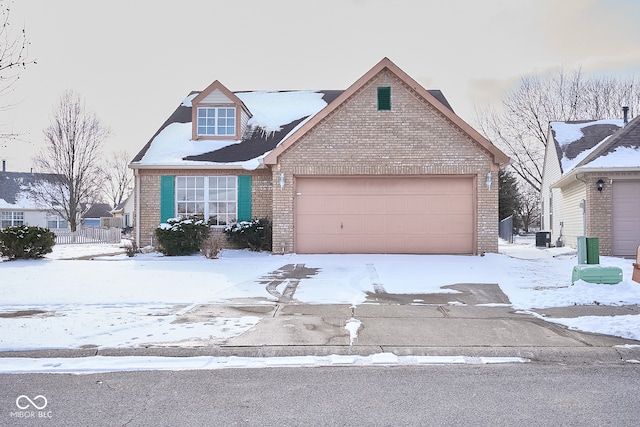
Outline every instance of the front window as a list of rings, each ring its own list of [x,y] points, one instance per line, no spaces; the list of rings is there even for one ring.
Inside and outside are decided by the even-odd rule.
[[[212,224],[221,226],[237,221],[237,176],[232,176],[211,177],[176,177],[176,191],[177,215],[183,217],[201,215]]]
[[[199,107],[197,111],[197,134],[200,136],[231,136],[235,135],[236,111],[234,107]]]
[[[0,228],[6,228],[8,227],[24,225],[24,212],[10,211],[2,211],[0,218]]]
[[[68,228],[68,222],[64,219],[57,215],[50,215],[47,219],[47,227],[50,229],[64,229]]]

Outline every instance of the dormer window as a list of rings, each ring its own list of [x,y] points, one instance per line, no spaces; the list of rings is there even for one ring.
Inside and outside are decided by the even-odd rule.
[[[234,136],[236,129],[236,107],[197,107],[197,136]]]

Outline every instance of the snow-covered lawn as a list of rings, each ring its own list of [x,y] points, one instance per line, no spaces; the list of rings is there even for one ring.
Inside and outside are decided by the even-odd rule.
[[[93,260],[72,260],[68,259],[94,254],[121,253],[120,245],[59,245],[44,260],[0,262],[0,351],[50,348],[117,348],[150,345],[193,345],[202,342],[215,343],[243,333],[260,321],[260,317],[217,318],[205,323],[187,323],[173,322],[198,304],[245,304],[249,300],[254,304],[271,304],[276,300],[265,288],[265,277],[287,264],[302,264],[311,269],[319,269],[317,274],[301,280],[294,295],[296,302],[312,304],[363,304],[367,292],[373,291],[371,273],[374,267],[378,281],[387,292],[401,294],[454,292],[440,287],[460,283],[498,283],[517,310],[592,304],[623,305],[640,304],[640,284],[631,281],[632,260],[601,256],[601,264],[623,268],[624,281],[616,285],[598,285],[580,281],[571,286],[571,271],[577,260],[576,252],[568,248],[537,249],[530,238],[512,245],[501,241],[500,253],[483,256],[360,255],[275,255],[245,251],[224,251],[218,260],[210,260],[198,255],[186,257],[164,257],[157,253],[140,254],[130,259],[123,254],[99,257]],[[545,319],[587,331],[640,339],[640,316],[612,316],[568,319]]]

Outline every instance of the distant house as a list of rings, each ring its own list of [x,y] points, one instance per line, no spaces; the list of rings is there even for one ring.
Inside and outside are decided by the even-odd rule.
[[[86,227],[98,227],[102,226],[103,218],[110,218],[113,216],[111,212],[111,205],[104,203],[94,203],[90,204],[82,216],[82,225]]]
[[[50,207],[44,206],[34,198],[33,193],[37,186],[43,185],[55,179],[57,175],[36,173],[14,172],[6,172],[3,164],[3,170],[0,174],[0,228],[3,229],[8,227],[21,225],[38,226],[54,230],[69,230],[68,222],[53,212]]]
[[[127,229],[133,227],[134,198],[133,193],[125,200],[119,204],[109,212],[114,216],[110,222],[112,226],[116,226]]]
[[[601,255],[635,256],[640,239],[640,116],[627,123],[627,119],[572,122],[551,122],[549,126],[549,142],[546,149],[541,192],[542,204],[543,228],[552,232],[552,242],[577,247],[577,236],[598,237]]]
[[[232,222],[267,217],[273,221],[273,251],[280,253],[417,253],[474,254],[498,251],[498,170],[509,158],[453,112],[442,92],[424,88],[388,59],[384,58],[344,91],[231,91],[217,80],[202,91],[191,92],[131,162],[136,182],[134,222],[135,239],[140,247],[152,243],[154,230],[169,218],[202,214],[220,229]]]

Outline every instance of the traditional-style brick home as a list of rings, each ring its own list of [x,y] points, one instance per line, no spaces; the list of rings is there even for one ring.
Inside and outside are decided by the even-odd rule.
[[[623,119],[570,122],[551,122],[549,126],[549,142],[546,149],[544,164],[541,195],[542,201],[543,228],[551,232],[553,243],[577,247],[577,236],[598,237],[600,254],[612,256],[635,256],[640,239],[640,116],[628,122],[626,108]]]
[[[455,114],[441,92],[426,90],[389,59],[385,58],[344,91],[286,91],[232,92],[217,80],[201,92],[191,92],[132,161],[136,181],[134,223],[136,242],[143,247],[152,243],[154,230],[168,218],[198,213],[204,215],[220,227],[237,220],[267,217],[273,221],[273,251],[277,253],[377,253],[476,254],[498,251],[498,200],[497,171],[509,158]]]

